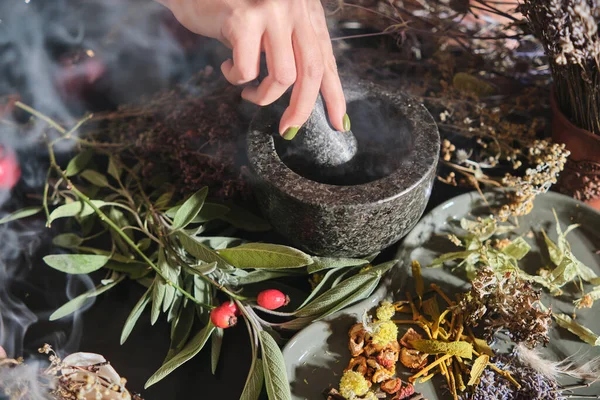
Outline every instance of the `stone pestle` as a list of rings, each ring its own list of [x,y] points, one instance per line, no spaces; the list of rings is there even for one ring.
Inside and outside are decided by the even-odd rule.
[[[282,139],[279,144],[280,153],[283,161],[295,170],[313,171],[318,169],[322,175],[337,170],[342,166],[348,163],[357,154],[357,140],[351,131],[341,132],[334,129],[331,125],[321,96],[319,96],[314,109],[309,119],[300,130],[294,139],[289,141]]]

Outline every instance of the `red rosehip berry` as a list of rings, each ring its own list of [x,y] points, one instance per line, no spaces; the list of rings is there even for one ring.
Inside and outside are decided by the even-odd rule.
[[[269,289],[259,293],[257,299],[258,305],[266,309],[270,310],[274,310],[279,308],[288,304],[290,300],[289,297],[280,291],[275,289]]]
[[[10,189],[14,187],[19,180],[21,175],[21,171],[18,162],[14,153],[5,147],[0,146],[0,189]]]
[[[230,307],[228,303],[225,303],[211,310],[210,318],[212,323],[219,328],[228,328],[234,326],[237,322],[237,318],[234,311]]]
[[[223,306],[227,306],[234,314],[236,316],[240,316],[241,314],[241,313],[236,303],[232,301],[228,301],[230,302],[223,303]]]

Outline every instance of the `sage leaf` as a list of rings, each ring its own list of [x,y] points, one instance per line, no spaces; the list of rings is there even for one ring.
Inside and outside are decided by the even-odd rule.
[[[361,300],[368,298],[378,285],[380,280],[380,279],[376,277],[372,277],[369,281],[366,282],[364,286],[363,286],[357,290],[352,294],[344,299],[332,308],[314,320],[318,321],[323,319],[343,309],[344,308]]]
[[[194,284],[193,288],[194,292],[194,298],[198,301],[205,304],[212,304],[212,286],[207,282],[199,276],[194,276]],[[204,308],[205,307],[198,306],[197,309],[198,316],[202,322],[207,323],[209,315],[209,311]]]
[[[189,342],[177,355],[164,364],[149,378],[144,387],[146,389],[164,378],[176,369],[197,355],[202,349],[213,332],[216,327],[211,323],[209,323],[197,334]]]
[[[189,268],[194,274],[205,275],[207,275],[215,271],[217,267],[217,263],[216,262],[212,262],[212,263],[197,265],[190,265]]]
[[[213,376],[216,372],[217,366],[218,366],[224,333],[224,330],[221,328],[216,328],[211,338],[211,369]]]
[[[86,274],[97,270],[103,267],[108,262],[109,258],[105,256],[95,255],[73,254],[57,254],[55,255],[48,255],[43,258],[44,262],[51,267],[65,273],[72,274]]]
[[[255,359],[246,381],[244,389],[240,397],[240,400],[258,400],[260,396],[262,390],[264,379],[264,372],[262,359]]]
[[[482,354],[475,360],[471,368],[470,377],[467,385],[470,386],[477,384],[481,375],[487,366],[489,361],[489,356],[486,354]]]
[[[165,295],[166,289],[166,285],[160,282],[164,279],[157,275],[152,286],[152,297],[151,320],[151,325],[154,325],[158,319],[160,315],[160,311],[162,306]]]
[[[267,280],[274,279],[290,275],[285,271],[278,271],[260,270],[256,270],[258,271],[253,271],[244,276],[236,278],[237,285],[241,285],[241,286],[265,281]]]
[[[72,158],[69,162],[65,170],[66,176],[70,177],[76,175],[84,169],[92,158],[93,152],[91,149],[88,149],[79,153]]]
[[[335,268],[330,270],[322,277],[320,281],[309,295],[302,304],[298,307],[299,309],[303,307],[307,304],[314,298],[322,293],[322,289],[329,284],[339,276],[344,273],[343,268]]]
[[[174,194],[174,190],[170,190],[163,193],[158,197],[154,204],[155,208],[160,209],[167,207],[172,198]],[[173,216],[171,218],[175,217],[174,213]]]
[[[27,207],[16,211],[8,215],[7,215],[0,219],[0,225],[16,220],[25,218],[34,215],[38,213],[42,210],[42,207]]]
[[[212,236],[203,236],[198,238],[199,241],[206,246],[210,247],[211,249],[218,250],[234,246],[238,246],[246,243],[246,241],[242,239],[233,237]]]
[[[49,318],[50,321],[54,321],[60,319],[73,313],[78,310],[84,306],[88,299],[95,297],[109,290],[115,286],[123,280],[125,276],[121,276],[116,280],[110,283],[95,288],[74,298],[66,303],[51,314]]]
[[[57,207],[50,215],[48,223],[50,223],[60,218],[77,216],[84,217],[94,214],[94,209],[86,203],[81,202],[77,201],[72,203],[67,204]],[[109,205],[103,201],[97,200],[90,200],[94,205],[99,208]]]
[[[183,307],[179,310],[177,318],[173,319],[172,323],[171,340],[170,348],[166,357],[163,363],[169,362],[173,357],[181,351],[188,339],[191,332],[194,320],[195,311],[193,304],[188,304],[187,306]]]
[[[109,186],[107,178],[102,174],[94,170],[89,170],[89,169],[82,172],[81,172],[80,176],[89,182],[98,187],[105,187]]]
[[[190,254],[197,259],[206,263],[216,262],[218,267],[221,269],[228,270],[230,268],[225,260],[216,252],[183,232],[178,232],[177,236],[179,239],[184,249]]]
[[[122,172],[122,168],[119,161],[113,156],[110,156],[107,171],[108,174],[113,177],[118,181],[120,181],[120,177]]]
[[[298,309],[294,314],[299,317],[305,317],[319,315],[329,310],[335,306],[341,301],[352,294],[358,289],[366,284],[374,277],[378,279],[398,262],[396,259],[370,268],[351,277],[343,281],[338,285],[328,290],[307,304]]]
[[[125,323],[121,335],[120,344],[123,345],[131,333],[135,325],[139,319],[144,310],[150,301],[151,297],[152,285],[144,294],[136,304],[132,310]]]
[[[346,298],[351,295],[357,290],[371,280],[373,276],[358,274],[347,279],[334,288],[330,289],[303,307],[296,311],[295,315],[299,317],[311,316],[318,315],[327,311]]]
[[[290,387],[287,375],[286,368],[283,356],[279,347],[271,335],[264,331],[260,331],[259,338],[261,343],[264,366],[265,383],[269,400],[291,400],[291,396]]]
[[[502,252],[510,256],[515,258],[516,260],[520,260],[528,254],[532,247],[521,237],[519,237],[514,240],[508,245],[502,249]]]
[[[463,341],[445,342],[435,340],[418,339],[410,341],[410,344],[415,350],[432,355],[440,354],[456,356],[468,359],[472,359],[473,349],[472,345],[468,342]]]
[[[302,267],[312,263],[312,258],[307,254],[291,247],[280,245],[261,243],[249,243],[243,245],[218,251],[219,255],[233,266],[244,269],[252,268],[256,269],[267,268],[265,269],[294,268]]]
[[[135,280],[139,279],[146,275],[151,271],[150,267],[143,263],[138,262],[130,263],[125,263],[109,260],[104,267],[111,270],[124,273],[128,275],[130,279]]]
[[[69,233],[61,234],[53,238],[52,243],[57,246],[65,248],[75,248],[79,246],[83,243],[83,239],[79,236],[75,234]]]
[[[322,270],[335,268],[339,268],[364,265],[369,263],[369,261],[364,259],[344,258],[313,257],[313,263],[308,266],[308,273],[310,274],[318,272]]]
[[[271,230],[271,226],[267,221],[247,210],[233,204],[226,204],[229,209],[229,212],[220,218],[222,220],[239,229],[250,232],[263,232]]]
[[[594,332],[582,325],[575,321],[569,316],[565,314],[553,314],[553,316],[558,325],[563,328],[568,330],[575,335],[585,342],[593,346],[600,346],[600,338]]]
[[[161,271],[163,275],[167,277],[168,280],[174,283],[177,283],[179,275],[180,270],[179,266],[174,267],[168,263],[167,255],[163,249],[159,249],[157,265]],[[161,278],[159,284],[164,287],[165,293],[163,300],[163,312],[166,312],[170,307],[173,302],[176,290],[174,287],[166,282]]]
[[[172,229],[177,230],[183,228],[189,224],[196,216],[199,212],[203,205],[208,193],[208,187],[204,187],[195,193],[186,200],[183,204],[177,211],[173,220],[173,224]]]

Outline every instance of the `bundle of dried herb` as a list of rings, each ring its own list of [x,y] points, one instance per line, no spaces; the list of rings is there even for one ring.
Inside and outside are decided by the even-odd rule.
[[[511,339],[518,343],[522,342],[531,347],[549,342],[548,331],[551,325],[551,311],[540,305],[540,291],[534,289],[532,283],[521,279],[513,272],[507,272],[503,274],[497,274],[490,268],[482,268],[471,283],[471,291],[463,295],[456,308],[459,312],[464,314],[464,321],[467,326],[482,328],[486,339],[490,342],[498,331],[506,332]]]
[[[278,399],[290,393],[283,357],[275,339],[279,337],[275,329],[296,330],[367,297],[375,290],[382,276],[395,264],[396,260],[373,266],[372,259],[318,258],[288,246],[265,243],[251,243],[230,235],[236,228],[248,231],[264,231],[271,227],[262,219],[229,204],[207,201],[208,186],[182,198],[166,177],[150,180],[143,178],[143,161],[131,164],[119,154],[74,135],[87,118],[69,130],[24,104],[16,104],[51,126],[46,133],[50,162],[42,207],[21,210],[2,220],[6,222],[44,210],[48,226],[58,220],[71,222],[74,233],[64,233],[54,238],[54,244],[71,252],[48,255],[43,259],[50,267],[69,274],[85,274],[104,269],[107,275],[95,288],[74,298],[50,315],[52,320],[68,316],[83,306],[88,298],[98,296],[129,278],[148,288],[133,309],[123,328],[121,342],[126,341],[145,309],[150,307],[152,325],[163,316],[172,325],[171,346],[162,366],[146,383],[146,387],[156,383],[200,352],[208,340],[212,339],[212,367],[214,372],[218,362],[224,329],[234,325],[240,316],[249,330],[253,358],[250,372],[242,397],[249,399],[258,398],[264,381],[270,399]],[[328,271],[323,279],[299,307],[283,312],[261,307],[256,298],[245,290],[248,285],[282,277],[308,275],[320,271]],[[82,149],[64,168],[57,163],[54,148],[63,141],[75,141]],[[265,320],[264,314],[286,319],[276,323]],[[87,242],[98,237],[105,247],[94,247]],[[193,336],[192,328],[196,320],[204,327]]]
[[[574,124],[596,134],[600,134],[600,72],[598,67],[600,63],[600,37],[598,33],[598,23],[600,15],[600,7],[596,1],[588,0],[579,1],[573,0],[566,1],[548,0],[526,0],[520,8],[538,39],[542,42],[551,66],[557,101],[561,109]]]

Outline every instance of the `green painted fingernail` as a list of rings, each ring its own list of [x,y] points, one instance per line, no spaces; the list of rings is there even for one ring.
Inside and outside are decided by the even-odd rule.
[[[282,136],[285,140],[291,140],[295,137],[298,132],[300,128],[301,127],[289,127],[284,133]]]
[[[351,123],[348,114],[345,114],[343,118],[343,128],[345,132],[346,132],[350,131],[351,127]]]

